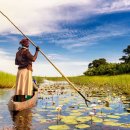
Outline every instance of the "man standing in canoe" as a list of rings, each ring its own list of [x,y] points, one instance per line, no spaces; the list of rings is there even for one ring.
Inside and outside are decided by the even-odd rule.
[[[16,81],[16,82],[15,99],[13,100],[21,102],[26,100],[26,96],[27,98],[31,98],[33,94],[33,90],[32,75],[32,62],[36,62],[34,61],[36,60],[38,55],[39,47],[36,47],[36,51],[34,55],[34,57],[29,51],[29,45],[30,43],[28,39],[27,38],[20,40],[20,44],[23,46],[18,50],[17,54],[16,52],[15,64],[18,65],[18,69]]]

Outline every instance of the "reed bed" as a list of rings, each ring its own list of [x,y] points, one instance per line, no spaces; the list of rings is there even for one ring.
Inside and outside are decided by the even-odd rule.
[[[73,83],[77,84],[81,84],[85,85],[83,84],[95,83],[99,85],[109,84],[113,85],[117,84],[120,85],[118,84],[123,85],[121,84],[127,85],[125,84],[129,85],[130,83],[130,75],[126,74],[122,75],[108,76],[80,76],[72,77],[68,77]],[[61,81],[66,80],[62,77],[44,77],[44,79],[55,81]]]
[[[117,91],[117,90],[122,92],[123,93],[130,94],[130,76],[129,74],[125,74],[123,75],[107,76],[83,76],[71,77],[67,77],[71,80],[70,81],[77,85],[84,86],[95,87],[110,88],[116,91]],[[62,77],[46,77],[46,79],[55,81],[59,80],[58,81],[64,80],[64,78]]]
[[[70,80],[72,82],[78,86],[83,87],[85,86],[93,88],[97,87],[104,88],[113,89],[111,90],[119,91],[123,93],[129,94],[130,96],[130,75],[128,74],[123,74],[125,75],[108,76],[80,76],[72,77],[68,77]],[[0,72],[0,88],[10,88],[15,87],[16,76],[4,72]],[[55,81],[61,81],[66,80],[62,77],[41,77],[35,76],[34,78],[36,79],[38,83],[40,83],[44,81],[44,79]]]
[[[2,72],[0,72],[0,88],[10,88],[15,87],[16,76],[13,75],[8,73]]]
[[[33,79],[35,79],[37,83],[41,83],[45,81],[44,80],[45,78],[38,76],[33,76]]]

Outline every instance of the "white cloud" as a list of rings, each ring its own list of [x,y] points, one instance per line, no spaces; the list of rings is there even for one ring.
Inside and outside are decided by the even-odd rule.
[[[47,56],[50,60],[57,61],[66,61],[70,60],[70,59],[64,56],[59,54],[54,53],[52,54],[48,54]]]
[[[89,7],[89,11],[87,11],[87,8],[85,8],[86,5],[84,5],[84,8],[83,12],[90,12],[90,14],[98,14],[109,13],[116,12],[125,11],[129,11],[130,9],[130,1],[128,0],[94,0],[96,1],[91,1],[91,3]]]
[[[27,34],[34,34],[32,35],[38,34],[44,32],[54,32],[58,30],[59,30],[59,28],[56,22],[58,20],[64,19],[63,18],[64,16],[61,17],[58,13],[60,13],[60,11],[55,13],[54,10],[58,8],[60,6],[68,4],[74,4],[79,2],[79,0],[72,1],[68,0],[65,1],[61,0],[55,0],[51,1],[41,0],[35,1],[37,0],[31,1],[33,0],[27,0],[29,1],[24,0],[20,1],[20,2],[16,0],[12,0],[11,2],[8,2],[8,0],[0,0],[0,7],[1,11],[7,15],[12,21],[22,29],[22,31],[26,33]],[[3,18],[2,17],[4,16],[0,16],[1,18],[0,23],[2,25],[0,31],[1,32],[12,33],[16,33],[16,31],[8,21]],[[87,3],[91,0],[82,0],[83,3]]]
[[[60,26],[58,24],[59,21],[68,21],[80,19],[85,17],[89,17],[93,14],[110,13],[110,12],[121,11],[130,10],[130,1],[128,0],[109,0],[111,1],[97,0],[94,1],[90,0],[73,0],[75,1],[67,0],[55,0],[51,1],[41,0],[35,1],[37,0],[23,0],[19,2],[18,0],[13,0],[10,2],[7,0],[0,0],[0,9],[17,25],[21,30],[27,34],[34,35],[39,34],[43,32],[56,32],[61,30]],[[0,33],[19,33],[19,32],[15,30],[13,26],[1,15],[0,16],[0,25],[2,25],[0,29]]]
[[[82,75],[84,71],[85,72],[86,71],[88,64],[88,62],[82,61],[70,61],[66,62],[54,62],[54,63],[60,70],[64,75],[69,76],[73,76]],[[60,72],[57,72],[53,66],[48,63],[42,62],[40,63],[35,63],[34,66],[34,70],[33,74],[35,75],[50,76],[62,76],[58,73]]]
[[[17,70],[17,67],[15,66],[14,57],[11,56],[11,54],[1,49],[0,50],[0,61],[1,59],[0,67],[0,71],[2,71],[7,72],[12,74],[16,74]]]
[[[103,12],[110,12],[121,11],[130,10],[130,1],[128,0],[114,0],[112,3],[112,1],[109,3],[105,5],[107,6],[104,6],[104,10],[100,11]]]
[[[67,76],[71,76],[82,75],[83,73],[87,68],[88,62],[82,61],[72,61],[68,60],[70,61],[53,61],[56,66]],[[17,70],[17,66],[15,64],[15,57],[9,55],[11,55],[11,54],[1,49],[0,50],[0,56],[1,62],[0,67],[0,71],[9,72],[7,73],[15,74],[16,76]],[[37,62],[33,63],[33,75],[42,76],[60,76],[60,75],[51,64],[46,61],[42,62],[42,61],[39,62],[35,61]],[[55,56],[57,55],[56,53]]]
[[[23,1],[13,0],[10,2],[7,0],[0,0],[0,9],[26,34],[33,35],[49,32],[58,32],[58,34],[63,33],[62,37],[68,37],[67,41],[64,39],[60,40],[50,39],[63,47],[68,49],[72,49],[78,51],[82,51],[77,49],[81,47],[87,46],[91,45],[96,44],[96,41],[113,36],[117,36],[124,35],[128,30],[125,28],[124,30],[115,26],[105,25],[107,26],[101,26],[95,30],[95,33],[91,33],[83,31],[77,33],[82,33],[83,37],[79,38],[75,35],[74,36],[74,31],[78,31],[74,29],[72,33],[71,30],[62,29],[59,24],[59,21],[71,22],[77,20],[84,18],[90,17],[96,14],[110,13],[113,12],[130,10],[130,0],[73,0],[37,0],[39,1],[33,0],[21,0]],[[49,58],[54,61],[57,66],[67,75],[79,75],[83,73],[86,69],[88,62],[81,61],[73,62],[68,59],[63,58],[63,62],[57,62],[62,60],[62,56],[58,54],[48,54]],[[3,50],[0,50],[0,58],[1,60],[0,69],[4,71],[16,74],[18,68],[14,64],[14,57],[9,56],[9,54]],[[34,65],[34,74],[39,75],[54,76],[59,74],[53,69],[49,63],[41,63],[36,62]],[[12,33],[19,33],[0,13],[0,34],[4,35]],[[18,41],[18,38],[12,36],[7,39],[8,40]],[[6,42],[6,40],[0,40],[0,42]]]
[[[103,25],[99,26],[92,30],[94,31],[92,33],[90,29],[90,33],[89,31],[80,30],[82,31],[77,31],[77,34],[81,34],[83,36],[79,37],[74,37],[74,35],[70,33],[69,29],[68,32],[70,35],[67,39],[55,40],[55,43],[63,47],[64,48],[75,51],[80,48],[80,49],[85,47],[86,46],[91,46],[95,44],[97,44],[102,40],[112,37],[121,36],[125,35],[130,32],[130,31],[127,27],[123,26],[125,27],[123,28],[119,25],[118,24],[114,25],[115,24],[111,25],[113,24],[106,24],[108,25]]]

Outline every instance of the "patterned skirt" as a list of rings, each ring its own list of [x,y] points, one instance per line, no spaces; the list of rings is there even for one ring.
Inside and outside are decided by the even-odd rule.
[[[15,95],[32,95],[33,93],[32,94],[33,89],[32,76],[32,71],[29,70],[25,68],[26,69],[22,69],[18,70],[17,75],[16,82],[16,86]]]

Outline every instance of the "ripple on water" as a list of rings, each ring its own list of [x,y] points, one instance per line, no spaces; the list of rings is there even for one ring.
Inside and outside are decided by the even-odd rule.
[[[130,128],[130,113],[128,113],[124,107],[130,108],[130,104],[124,104],[123,105],[122,100],[126,100],[125,96],[117,96],[115,92],[114,91],[114,95],[113,92],[106,93],[102,89],[103,94],[100,93],[100,90],[96,89],[90,93],[88,99],[91,100],[92,104],[89,104],[89,107],[86,107],[86,106],[83,99],[74,91],[67,86],[67,89],[64,85],[61,90],[61,86],[48,86],[50,87],[44,86],[39,93],[39,98],[37,104],[37,106],[31,109],[25,110],[20,112],[16,112],[10,113],[8,110],[7,103],[13,93],[13,91],[1,90],[0,93],[0,129],[7,128],[13,129],[14,126],[22,130],[26,129],[29,130],[36,130],[61,129],[80,129],[82,130],[87,128],[87,130],[93,129],[100,130],[104,130],[114,128],[118,128],[118,126],[120,130],[125,130],[123,129],[129,130]],[[81,89],[84,94],[86,93],[85,90]],[[47,91],[51,89],[51,91]],[[56,108],[61,108],[59,109]]]

